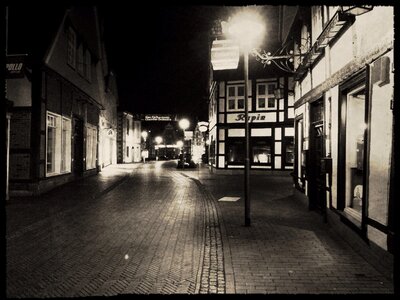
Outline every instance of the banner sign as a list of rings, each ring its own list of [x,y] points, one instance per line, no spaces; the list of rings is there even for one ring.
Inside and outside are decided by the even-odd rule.
[[[149,115],[144,115],[142,119],[144,121],[174,121],[175,119],[175,117],[170,115],[160,114],[147,114]]]

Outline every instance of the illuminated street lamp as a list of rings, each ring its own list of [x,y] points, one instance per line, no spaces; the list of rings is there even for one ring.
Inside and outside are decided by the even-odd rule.
[[[186,119],[184,118],[179,121],[179,126],[183,131],[183,144],[184,146],[185,140],[185,130],[190,127],[190,122]],[[184,148],[183,146],[182,152],[182,168],[184,168],[185,158],[185,153]]]
[[[245,226],[250,226],[250,180],[249,175],[250,171],[249,148],[249,134],[248,111],[248,73],[249,63],[248,61],[249,53],[256,46],[263,34],[264,30],[264,23],[260,17],[255,11],[248,10],[244,10],[231,18],[227,24],[228,34],[230,35],[238,41],[244,56],[244,78],[245,84],[244,91],[245,121],[245,170],[244,174],[245,178]]]

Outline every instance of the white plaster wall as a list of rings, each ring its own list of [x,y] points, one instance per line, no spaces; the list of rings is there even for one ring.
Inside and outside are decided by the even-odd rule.
[[[332,104],[331,105],[332,112],[331,125],[331,140],[332,172],[332,206],[337,209],[337,178],[338,156],[338,125],[339,127],[338,112],[339,106],[338,101],[339,93],[338,86],[334,86],[330,91]]]
[[[340,38],[333,45],[330,50],[331,60],[331,70],[332,74],[336,72],[342,68],[354,58],[353,53],[353,36],[354,32],[353,32],[352,28],[348,28]]]
[[[326,57],[323,57],[312,70],[312,86],[315,87],[322,83],[326,80]]]
[[[374,6],[372,11],[357,17],[356,21],[354,25],[356,29],[357,36],[357,40],[355,42],[358,56],[362,56],[372,49],[379,45],[385,41],[394,39],[394,30],[390,30],[394,28],[394,11],[393,6]]]

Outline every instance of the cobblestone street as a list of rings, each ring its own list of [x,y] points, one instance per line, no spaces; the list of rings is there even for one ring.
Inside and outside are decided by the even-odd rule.
[[[242,196],[242,176],[213,174],[205,167],[189,170],[177,170],[175,161],[112,166],[95,176],[63,186],[38,199],[12,199],[6,204],[7,228],[7,297],[41,297],[108,296],[123,294],[198,294],[221,293],[273,293],[284,294],[305,293],[309,294],[330,293],[393,293],[392,283],[357,254],[314,214],[294,199],[290,176],[273,176],[257,175],[252,177],[252,227],[244,227],[243,199],[233,202],[222,202],[217,200],[225,196]]]

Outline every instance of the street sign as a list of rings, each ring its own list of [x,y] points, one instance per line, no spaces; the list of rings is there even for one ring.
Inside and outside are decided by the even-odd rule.
[[[214,71],[218,70],[235,69],[238,67],[239,57],[239,46],[236,41],[230,40],[214,40],[212,44],[211,53],[211,61]]]

